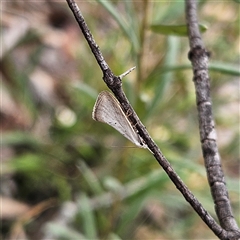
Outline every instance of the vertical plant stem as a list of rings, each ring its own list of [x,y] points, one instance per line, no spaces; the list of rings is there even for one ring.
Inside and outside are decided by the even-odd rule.
[[[198,26],[197,11],[197,0],[186,0],[186,16],[190,46],[189,58],[192,63],[193,71],[193,79],[196,91],[196,101],[198,113],[200,137],[203,155],[207,173],[208,180],[215,206],[215,210],[219,220],[220,224],[225,230],[229,231],[229,236],[233,233],[240,234],[238,227],[233,215],[229,199],[223,172],[221,165],[221,160],[216,140],[216,135],[214,119],[213,120],[212,106],[210,92],[210,80],[208,70],[208,62],[209,54],[206,50],[203,43]]]
[[[147,25],[149,5],[149,0],[143,0],[142,7],[142,19],[140,27],[140,37],[139,35],[140,41],[140,48],[137,57],[138,64],[137,65],[137,87],[138,91],[140,89],[141,81],[143,78],[143,65],[144,47],[146,35]]]

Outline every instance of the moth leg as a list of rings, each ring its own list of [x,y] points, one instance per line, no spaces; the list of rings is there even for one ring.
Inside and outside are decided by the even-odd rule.
[[[127,116],[128,117],[132,115],[132,113],[130,109],[128,109],[126,114]]]

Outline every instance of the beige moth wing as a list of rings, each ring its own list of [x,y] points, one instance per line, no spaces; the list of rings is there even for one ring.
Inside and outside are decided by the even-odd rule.
[[[147,148],[147,147],[143,142],[138,134],[135,132],[125,114],[122,110],[120,105],[113,95],[107,91],[102,91],[98,96],[93,109],[92,116],[93,119],[100,122],[106,123],[114,128],[118,131],[124,136],[132,142],[139,147],[143,148]]]

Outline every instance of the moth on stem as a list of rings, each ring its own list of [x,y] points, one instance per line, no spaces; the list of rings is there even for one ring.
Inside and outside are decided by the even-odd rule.
[[[103,80],[112,91],[117,99],[117,104],[120,104],[123,112],[127,116],[131,126],[143,140],[153,154],[155,158],[162,167],[172,181],[175,185],[177,189],[181,192],[185,199],[189,202],[192,207],[202,219],[208,226],[219,238],[223,239],[227,236],[226,232],[203,207],[199,201],[195,197],[188,188],[183,182],[162,153],[149,134],[145,127],[140,120],[124,94],[122,87],[121,76],[115,76],[104,59],[104,58],[89,29],[79,9],[74,0],[66,0],[76,19],[91,49],[93,54],[102,70],[103,74]],[[104,97],[105,98],[107,94],[103,93]],[[108,97],[109,99],[112,97]],[[99,117],[93,116],[97,118]]]

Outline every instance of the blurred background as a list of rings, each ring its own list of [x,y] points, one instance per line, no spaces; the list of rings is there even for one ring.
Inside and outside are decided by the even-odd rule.
[[[110,126],[92,120],[92,108],[99,92],[108,89],[102,80],[102,74],[74,18],[65,1],[2,1],[1,6],[1,107],[0,111],[1,123],[1,234],[0,239],[197,239],[217,239],[187,203],[168,178],[149,151],[137,148]],[[188,38],[175,26],[185,24],[184,1],[99,1],[77,1],[88,25],[108,64],[115,74],[119,75],[135,65],[136,69],[123,79],[123,88],[135,110],[151,135],[173,167],[206,209],[215,217],[214,208],[206,178],[200,143],[194,89],[191,66],[187,56],[189,49]],[[239,3],[235,1],[220,1],[216,2],[212,1],[200,1],[198,12],[203,34],[203,40],[211,55],[209,70],[211,78],[211,92],[220,152],[230,199],[236,219],[240,224],[239,203],[239,83],[240,70]]]

